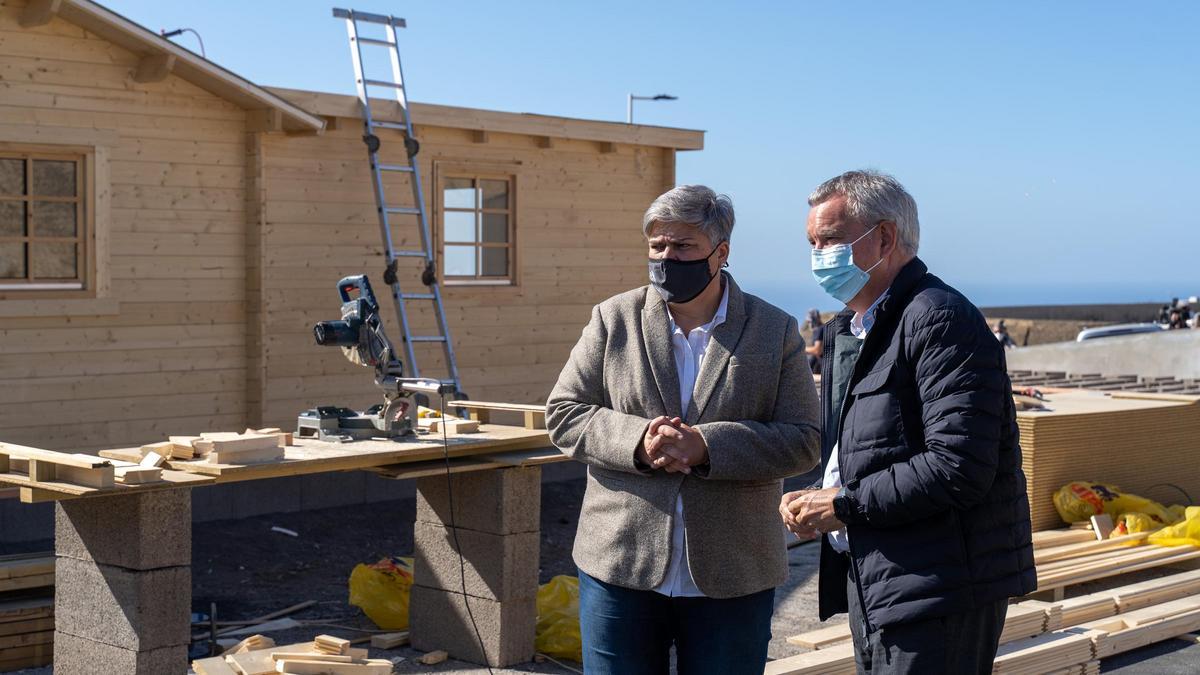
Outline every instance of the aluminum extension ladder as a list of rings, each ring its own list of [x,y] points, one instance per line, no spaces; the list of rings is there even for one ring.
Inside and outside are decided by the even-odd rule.
[[[403,18],[333,8],[333,17],[345,20],[363,120],[363,140],[367,147],[372,175],[372,184],[387,263],[383,278],[390,288],[403,336],[406,369],[409,377],[422,377],[414,349],[416,343],[442,343],[449,378],[439,381],[453,386],[456,398],[464,398],[453,346],[446,319],[441,291],[438,284],[430,228],[416,156],[420,146],[414,134],[400,58],[396,29],[407,26]],[[440,334],[430,335],[413,335],[410,329],[407,305],[408,301],[432,301]],[[417,217],[423,249],[395,249],[390,220],[394,216]],[[378,155],[381,145],[375,129],[397,129],[404,133],[405,164],[382,163]],[[414,206],[391,204],[386,197],[383,179],[384,172],[410,173]],[[429,290],[425,293],[409,293],[402,290],[397,274],[397,263],[402,258],[423,258],[425,264],[420,280]],[[390,81],[366,78],[362,50],[364,46],[383,47],[389,52],[392,74]],[[378,120],[373,117],[368,92],[373,88],[386,89],[393,93],[402,115],[402,120]],[[383,25],[387,39],[377,39],[359,36],[359,22]]]

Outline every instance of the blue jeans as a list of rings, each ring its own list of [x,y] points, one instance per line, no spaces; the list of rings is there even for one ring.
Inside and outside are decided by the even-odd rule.
[[[741,673],[761,675],[766,661],[773,607],[774,588],[729,600],[698,597],[668,597],[652,591],[632,590],[603,582],[579,571],[581,633],[583,645],[584,671],[589,675],[660,675],[670,672],[670,646],[675,645],[677,672],[681,675],[715,674],[734,675]]]

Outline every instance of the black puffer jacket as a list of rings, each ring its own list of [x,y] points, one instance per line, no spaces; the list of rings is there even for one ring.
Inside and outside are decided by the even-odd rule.
[[[978,309],[915,258],[903,268],[876,309],[875,322],[864,341],[840,412],[830,409],[832,377],[823,378],[823,468],[840,436],[839,469],[852,512],[846,529],[869,629],[964,612],[984,603],[1032,592],[1036,585],[1029,510],[1010,383],[1004,353]],[[836,554],[822,537],[819,598],[821,619],[847,610],[846,557]],[[833,343],[854,338],[848,329],[852,312],[844,311],[825,326],[824,373],[832,373]]]

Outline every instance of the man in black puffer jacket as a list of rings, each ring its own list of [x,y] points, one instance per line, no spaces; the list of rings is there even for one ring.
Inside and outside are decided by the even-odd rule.
[[[822,488],[785,494],[779,510],[787,526],[801,538],[822,537],[819,589],[820,618],[849,611],[859,673],[990,673],[1010,597],[1034,591],[1036,583],[1026,485],[1004,352],[975,305],[934,275],[916,255],[920,235],[915,202],[894,178],[871,171],[852,171],[825,182],[809,198],[808,238],[813,246],[813,273],[821,287],[848,307],[825,326],[821,385],[823,410]]]

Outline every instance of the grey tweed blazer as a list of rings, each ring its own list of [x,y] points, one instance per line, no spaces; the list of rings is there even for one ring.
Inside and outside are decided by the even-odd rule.
[[[574,547],[574,562],[588,575],[625,588],[651,590],[663,581],[670,557],[671,525],[677,495],[682,494],[690,573],[700,590],[712,598],[738,597],[780,585],[787,577],[786,549],[778,511],[783,478],[809,470],[820,461],[820,436],[817,395],[795,318],[740,289],[729,275],[722,273],[729,292],[726,321],[713,331],[689,410],[682,411],[667,305],[650,285],[618,295],[597,305],[547,401],[547,425],[552,441],[565,455],[588,464],[587,486]],[[704,475],[639,470],[633,456],[650,420],[660,415],[679,416],[699,430],[709,447],[710,465]]]

